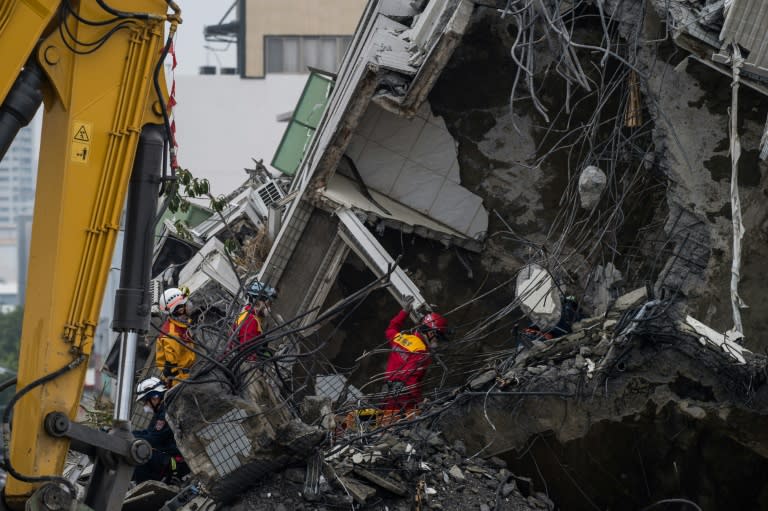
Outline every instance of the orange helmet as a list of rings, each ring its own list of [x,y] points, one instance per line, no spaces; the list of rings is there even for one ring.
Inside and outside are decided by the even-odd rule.
[[[423,317],[421,321],[422,327],[428,330],[435,330],[441,334],[445,336],[448,332],[448,323],[446,319],[441,315],[437,313],[432,312],[427,314]]]

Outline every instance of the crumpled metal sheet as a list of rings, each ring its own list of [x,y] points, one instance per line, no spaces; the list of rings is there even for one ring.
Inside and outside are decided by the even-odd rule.
[[[764,68],[768,68],[768,24],[768,3],[764,0],[732,0],[726,10],[726,17],[720,35],[720,39],[727,44],[737,43],[750,51],[749,56],[746,60],[747,63]]]

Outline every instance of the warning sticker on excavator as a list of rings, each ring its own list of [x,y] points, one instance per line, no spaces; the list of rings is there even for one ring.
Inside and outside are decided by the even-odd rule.
[[[90,156],[92,137],[92,123],[90,123],[79,121],[74,121],[72,127],[72,136],[70,156],[71,161],[79,163],[87,163]]]
[[[74,136],[74,140],[85,142],[90,142],[90,138],[88,133],[88,129],[85,124],[80,124]]]

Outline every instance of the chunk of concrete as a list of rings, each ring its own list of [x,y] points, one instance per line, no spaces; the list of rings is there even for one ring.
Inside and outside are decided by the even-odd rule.
[[[176,438],[179,449],[193,472],[216,499],[226,501],[241,493],[244,487],[257,483],[261,478],[292,463],[306,458],[324,437],[325,433],[319,428],[308,426],[285,412],[286,406],[276,408],[274,396],[271,392],[252,393],[250,397],[260,397],[260,401],[247,400],[230,393],[225,385],[215,382],[175,387],[167,397],[167,418]]]
[[[611,312],[615,311],[620,312],[640,305],[646,302],[648,298],[646,287],[641,287],[621,296],[619,296],[611,307]]]
[[[128,491],[123,502],[122,511],[144,511],[150,509],[159,509],[167,501],[171,499],[179,493],[179,487],[167,485],[159,481],[150,480],[140,483],[135,487]]]
[[[529,264],[521,269],[516,278],[516,295],[521,308],[528,318],[538,326],[541,330],[546,331],[556,326],[560,320],[562,312],[562,295],[549,271],[536,264]]]
[[[397,495],[404,496],[408,495],[408,490],[401,484],[391,478],[377,474],[365,469],[355,466],[354,471],[355,474],[380,487]]]
[[[466,478],[462,471],[461,470],[457,465],[453,465],[449,470],[449,473],[452,478],[458,481],[464,481]]]
[[[353,498],[357,503],[363,505],[372,497],[377,493],[375,489],[357,480],[347,477],[339,476],[338,481],[343,487]]]
[[[494,380],[496,376],[496,371],[492,369],[485,372],[470,381],[469,385],[471,389],[476,390],[483,387],[488,383]]]
[[[581,207],[585,209],[591,209],[598,204],[600,197],[606,186],[607,182],[607,176],[603,171],[594,165],[591,165],[584,168],[579,177],[578,186]]]

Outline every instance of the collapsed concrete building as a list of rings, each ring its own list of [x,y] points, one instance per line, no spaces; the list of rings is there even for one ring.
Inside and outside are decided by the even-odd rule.
[[[292,181],[272,213],[270,250],[259,266],[258,279],[280,289],[272,327],[264,337],[276,356],[257,370],[207,365],[199,374],[229,382],[182,387],[175,425],[179,441],[218,422],[247,429],[272,407],[290,409],[267,434],[262,423],[248,435],[264,439],[261,459],[253,437],[237,454],[237,467],[223,471],[224,459],[202,468],[208,485],[229,496],[248,476],[257,489],[243,500],[252,508],[270,509],[280,502],[263,500],[278,472],[292,463],[304,467],[296,487],[308,497],[321,480],[337,485],[320,500],[290,500],[294,506],[416,506],[455,509],[481,503],[447,491],[459,485],[460,461],[496,457],[511,472],[491,477],[499,493],[513,475],[531,482],[521,501],[485,497],[481,504],[489,508],[638,509],[670,502],[702,509],[763,508],[768,441],[760,426],[766,415],[766,347],[762,257],[768,252],[766,195],[768,6],[758,0],[436,1],[371,0],[337,74],[333,73],[294,111],[304,142],[289,144]],[[341,439],[365,460],[333,466],[338,424],[353,411],[377,405],[386,355],[384,326],[410,296],[418,307],[437,309],[457,328],[451,342],[440,346],[425,386],[427,401],[417,419]],[[455,449],[417,459],[429,466],[373,463],[400,442],[375,437],[402,432],[422,436],[440,432]],[[206,273],[219,290],[210,303],[225,304],[206,330],[223,332],[242,295],[242,280],[257,273],[246,265],[229,269],[234,279]],[[272,382],[275,394],[250,403],[237,374]],[[578,304],[579,316],[563,334],[545,335],[562,314],[566,295]],[[207,393],[221,404],[213,415],[193,411]],[[286,439],[279,431],[300,416],[309,427]],[[195,438],[204,451],[218,435],[208,432]],[[219,232],[229,221],[213,218],[203,231]],[[219,246],[221,268],[233,262]],[[524,342],[520,334],[527,330],[540,333]],[[194,271],[173,283],[195,280]],[[333,501],[333,491],[349,498]]]

